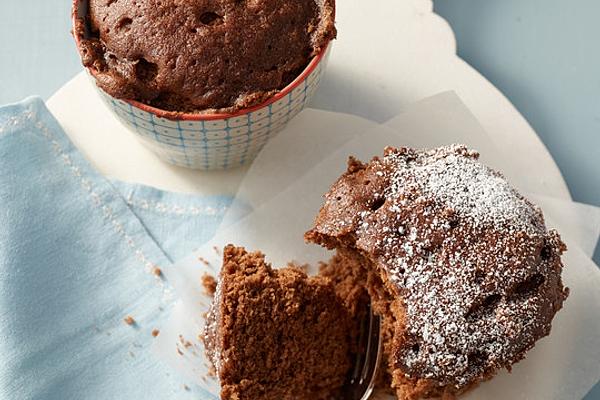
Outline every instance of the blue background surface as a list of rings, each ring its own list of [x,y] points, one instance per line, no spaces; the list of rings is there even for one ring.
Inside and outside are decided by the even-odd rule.
[[[596,0],[435,0],[435,10],[452,25],[457,38],[459,55],[476,68],[507,96],[531,124],[555,158],[567,182],[575,200],[600,206],[600,53],[599,49],[600,27],[596,17],[600,14],[600,3]],[[2,0],[0,18],[0,104],[16,101],[35,93],[47,98],[82,69],[70,33],[70,0]],[[585,399],[600,399],[600,384]],[[600,260],[600,251],[596,252],[595,261]]]

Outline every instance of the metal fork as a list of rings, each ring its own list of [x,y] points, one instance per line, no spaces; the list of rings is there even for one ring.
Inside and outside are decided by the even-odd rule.
[[[366,307],[368,308],[367,312],[361,322],[359,337],[359,345],[354,367],[352,374],[349,378],[347,383],[344,387],[344,400],[367,400],[373,392],[378,368],[382,354],[381,325],[380,317],[374,314],[370,302]]]

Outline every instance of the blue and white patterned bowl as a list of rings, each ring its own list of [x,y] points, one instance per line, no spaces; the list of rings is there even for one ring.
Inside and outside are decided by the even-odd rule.
[[[141,142],[161,159],[171,164],[194,169],[208,170],[233,168],[241,166],[252,161],[268,140],[284,128],[290,120],[304,108],[313,96],[319,84],[326,65],[330,46],[313,58],[302,74],[280,92],[262,104],[231,114],[196,114],[170,113],[135,101],[115,99],[99,88],[100,96],[121,122],[137,135]]]
[[[133,131],[146,146],[164,161],[179,166],[203,170],[236,168],[252,161],[268,140],[284,128],[289,121],[303,109],[313,96],[318,86],[325,68],[331,43],[317,55],[312,59],[305,69],[293,82],[262,104],[230,114],[201,114],[168,112],[133,100],[120,100],[111,96],[99,88],[100,95],[104,101],[122,123]],[[77,46],[81,50],[81,41],[87,34],[76,27],[87,20],[88,0],[73,0],[72,19],[74,36]],[[92,67],[88,67],[88,71],[93,78],[96,72]]]

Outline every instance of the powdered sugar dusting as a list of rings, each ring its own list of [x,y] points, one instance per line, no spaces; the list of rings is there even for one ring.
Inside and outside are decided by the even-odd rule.
[[[500,174],[477,161],[478,153],[459,145],[455,145],[416,153],[409,157],[404,154],[391,153],[384,158],[383,162],[393,164],[394,171],[390,188],[386,196],[399,197],[410,190],[418,190],[425,198],[431,198],[451,208],[458,214],[464,217],[469,217],[476,225],[490,225],[513,228],[531,233],[543,233],[544,228],[540,210],[521,196]]]

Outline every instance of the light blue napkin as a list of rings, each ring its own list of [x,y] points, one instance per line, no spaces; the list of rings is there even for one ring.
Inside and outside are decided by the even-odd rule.
[[[168,269],[173,261],[189,252],[212,236],[231,200],[227,197],[200,198],[161,192],[154,189],[110,181],[98,174],[78,152],[40,100],[34,98],[0,109],[0,399],[42,399],[46,400],[93,399],[168,399],[205,398],[192,384],[181,380],[149,350],[153,338],[150,332],[166,320],[173,300],[167,283],[152,274],[153,267]],[[130,314],[137,323],[133,326],[126,325],[122,319]]]

